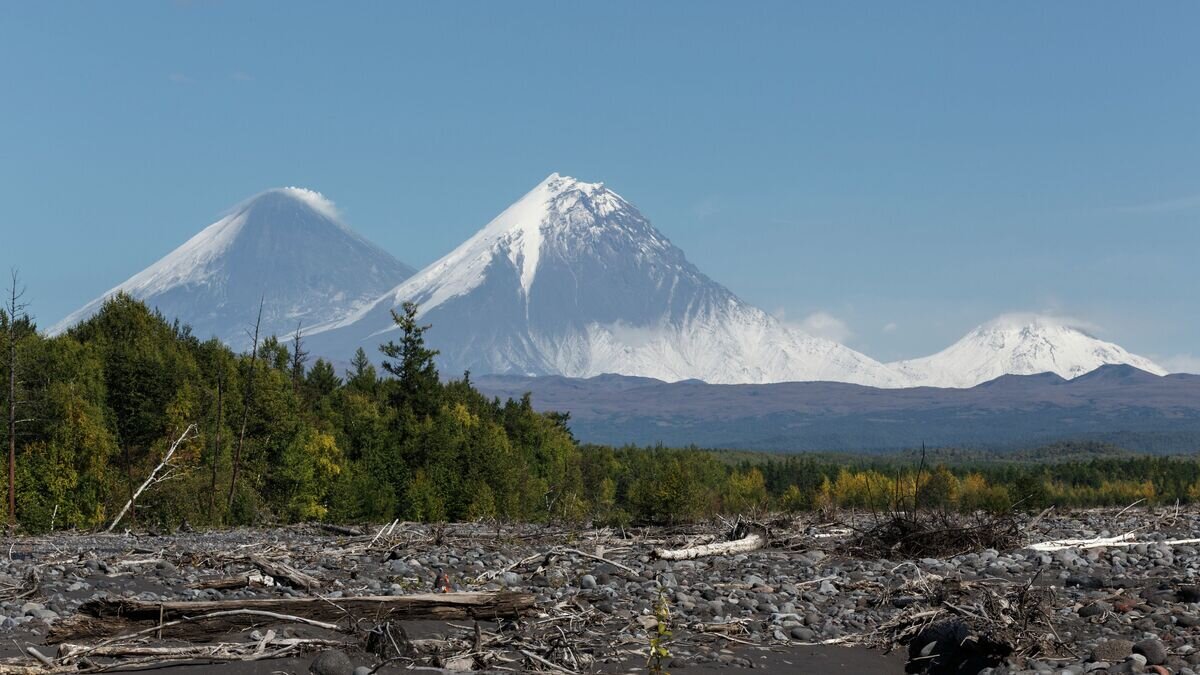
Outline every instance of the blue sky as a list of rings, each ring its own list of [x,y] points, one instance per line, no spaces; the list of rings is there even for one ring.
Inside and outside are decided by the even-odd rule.
[[[0,267],[19,266],[40,322],[47,325],[160,257],[236,202],[267,187],[301,184],[333,198],[350,226],[419,268],[448,251],[553,170],[607,184],[634,203],[705,272],[746,299],[789,320],[812,325],[884,361],[934,352],[994,315],[1014,311],[1049,311],[1087,321],[1099,335],[1171,365],[1200,366],[1200,307],[1195,260],[1200,249],[1200,5],[1193,3],[734,3],[672,2],[250,3],[197,0],[153,3],[5,2],[0,13]]]

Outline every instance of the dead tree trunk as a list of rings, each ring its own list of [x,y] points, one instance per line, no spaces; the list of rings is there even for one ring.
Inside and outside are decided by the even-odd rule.
[[[294,394],[299,402],[301,391],[301,385],[303,381],[306,362],[307,362],[308,353],[303,350],[301,325],[299,322],[293,337],[293,346],[291,368],[291,374]]]
[[[211,460],[211,483],[209,495],[209,523],[215,522],[215,502],[217,487],[218,470],[221,452],[221,435],[223,423],[223,401],[224,367],[222,366],[217,382],[216,421],[214,449]]]
[[[170,447],[163,459],[154,469],[149,476],[133,494],[105,531],[111,532],[135,503],[137,498],[149,487],[168,478],[169,474],[159,477],[159,473],[164,467],[168,467],[173,456],[179,445],[190,437],[191,433],[196,430],[196,426],[193,424],[188,426],[184,432]]]
[[[532,594],[516,592],[419,594],[403,596],[370,596],[341,598],[334,602],[326,598],[263,598],[216,601],[153,602],[118,598],[102,598],[84,603],[77,614],[53,625],[48,640],[53,643],[113,635],[143,626],[152,628],[175,620],[212,615],[212,619],[175,626],[163,631],[164,636],[192,638],[226,633],[230,630],[255,625],[270,624],[272,615],[278,619],[275,623],[287,622],[287,617],[301,617],[306,620],[335,623],[369,619],[376,621],[397,620],[493,620],[501,618],[516,618],[527,614],[534,608],[535,600]]]
[[[296,588],[307,590],[319,589],[322,585],[319,580],[284,563],[270,560],[265,556],[256,554],[249,556],[250,561],[264,572],[277,580],[281,580]]]
[[[17,367],[16,350],[16,329],[17,315],[25,309],[28,304],[20,302],[25,290],[19,288],[19,276],[15,268],[11,273],[11,282],[6,310],[8,315],[8,352],[7,357],[8,377],[8,526],[10,534],[15,531],[17,525],[15,503],[16,425],[16,371]]]
[[[760,532],[752,532],[743,538],[731,541],[720,542],[680,549],[654,549],[654,556],[666,560],[684,560],[713,555],[725,555],[752,551],[763,547],[767,543],[765,538]]]
[[[226,515],[231,512],[236,492],[236,486],[240,471],[244,442],[248,421],[249,412],[252,401],[254,379],[263,303],[261,298],[253,335],[251,355],[246,384],[241,423],[238,440],[233,461]]]

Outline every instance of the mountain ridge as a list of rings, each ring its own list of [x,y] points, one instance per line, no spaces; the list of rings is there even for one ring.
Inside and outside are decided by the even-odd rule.
[[[472,377],[475,385],[487,395],[505,397],[530,393],[535,409],[569,412],[571,429],[581,441],[620,446],[624,444],[756,449],[779,451],[894,450],[922,445],[986,448],[1018,447],[1027,443],[1085,439],[1118,439],[1131,450],[1189,452],[1200,442],[1200,376],[1183,374],[1160,376],[1121,365],[1105,365],[1091,377],[1068,380],[1046,375],[1007,376],[969,388],[918,387],[887,389],[835,382],[799,382],[735,385],[651,381],[621,382],[549,377],[489,376]]]
[[[1148,359],[1129,352],[1120,346],[1094,337],[1067,320],[1045,315],[1006,314],[979,326],[948,347],[932,355],[888,364],[909,382],[919,385],[960,388],[969,387],[992,380],[1002,375],[1031,375],[1039,373],[1054,373],[1068,380],[1093,371],[1103,365],[1124,364],[1158,375],[1165,375],[1167,371]]]
[[[606,186],[552,173],[450,252],[416,272],[343,224],[333,203],[316,191],[293,187],[268,190],[243,201],[167,255],[50,328],[56,334],[96,311],[105,298],[123,290],[189,325],[202,337],[213,335],[240,349],[246,347],[260,297],[265,299],[263,333],[287,336],[302,323],[310,353],[344,365],[359,346],[373,356],[395,328],[389,312],[408,299],[418,303],[421,320],[433,325],[428,336],[444,373],[592,376],[607,373],[653,377],[666,381],[701,380],[712,383],[843,382],[890,388],[919,386],[969,388],[1007,374],[1053,373],[1068,380],[1110,363],[1124,363],[1157,375],[1167,372],[1152,361],[1095,337],[1071,320],[1042,315],[1008,313],[982,324],[945,349],[928,356],[884,364],[839,343],[811,335],[746,302],[702,272],[630,202]]]
[[[417,302],[422,320],[433,325],[428,338],[442,353],[438,365],[450,372],[588,375],[605,373],[634,374],[674,380],[691,379],[720,382],[756,382],[792,379],[838,379],[883,385],[899,384],[895,375],[883,365],[840,344],[790,329],[703,274],[628,201],[601,183],[590,183],[553,173],[502,212],[468,240],[356,314],[314,330],[311,347],[345,355],[357,347],[368,347],[392,330],[389,311],[405,300]]]

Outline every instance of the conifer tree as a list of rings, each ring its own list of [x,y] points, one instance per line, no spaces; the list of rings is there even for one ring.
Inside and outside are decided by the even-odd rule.
[[[404,303],[401,312],[392,311],[392,318],[401,331],[400,344],[390,341],[380,347],[381,352],[392,361],[383,361],[383,369],[397,378],[391,394],[392,404],[398,408],[406,407],[419,418],[433,413],[437,409],[440,384],[434,358],[439,352],[426,347],[424,335],[429,326],[419,324],[416,319],[418,308],[417,304],[409,301]]]

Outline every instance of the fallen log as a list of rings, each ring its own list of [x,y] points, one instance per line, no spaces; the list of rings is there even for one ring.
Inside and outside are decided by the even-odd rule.
[[[331,533],[346,536],[355,537],[365,535],[361,528],[344,526],[328,523],[319,523],[318,526],[321,529]]]
[[[193,638],[256,626],[288,622],[288,617],[300,618],[306,622],[330,622],[348,631],[358,619],[385,620],[444,620],[517,618],[528,613],[534,606],[535,598],[532,594],[506,591],[490,593],[447,593],[398,596],[369,596],[331,599],[321,598],[263,598],[239,600],[155,602],[116,598],[102,598],[90,601],[80,607],[79,613],[53,625],[47,639],[51,643],[110,636],[140,628],[163,626],[163,637],[184,637]],[[182,621],[177,625],[166,626],[171,621]]]
[[[1083,549],[1117,547],[1131,547],[1139,545],[1164,545],[1169,546],[1192,545],[1200,544],[1200,538],[1194,538],[1158,541],[1149,539],[1138,542],[1135,531],[1125,534],[1109,537],[1099,537],[1087,539],[1062,539],[1032,544],[1026,547],[1031,550],[1042,552],[1049,552],[1072,548]]]
[[[218,590],[225,590],[258,586],[270,586],[274,584],[272,577],[266,575],[259,572],[250,572],[245,574],[238,575],[204,578],[189,585],[189,588],[201,590],[213,589]]]
[[[761,548],[766,545],[766,539],[761,533],[753,532],[742,538],[731,541],[719,542],[679,549],[672,549],[656,548],[653,552],[656,557],[665,560],[685,560],[714,555],[724,555],[748,552]]]
[[[270,560],[264,556],[258,554],[249,556],[250,561],[265,573],[277,580],[283,580],[295,588],[309,590],[318,589],[322,586],[319,580],[284,563]]]
[[[60,660],[65,661],[84,654],[95,657],[157,656],[172,659],[194,659],[213,656],[223,652],[233,653],[253,647],[255,643],[243,644],[214,643],[203,645],[169,646],[149,646],[138,644],[113,644],[96,647],[67,643],[59,644],[57,656]],[[306,639],[291,638],[274,641],[269,644],[282,647],[315,647],[344,648],[350,645],[342,640]],[[263,653],[262,649],[255,653]]]

